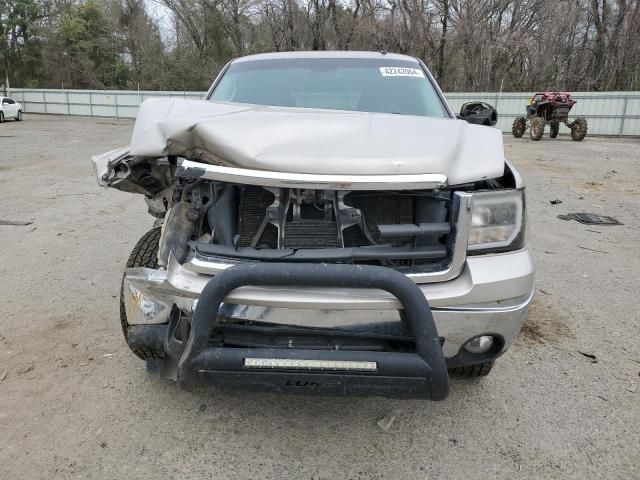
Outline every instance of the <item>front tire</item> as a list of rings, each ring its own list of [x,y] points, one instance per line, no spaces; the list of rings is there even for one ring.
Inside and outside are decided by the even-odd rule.
[[[494,362],[492,361],[473,365],[451,368],[449,371],[450,375],[462,377],[483,377],[488,375],[494,366]]]
[[[3,112],[0,112],[0,123],[4,123],[5,120]]]
[[[23,111],[19,110],[16,117],[16,121],[22,121],[22,112]]]
[[[137,242],[128,259],[126,266],[128,268],[144,267],[155,269],[159,268],[157,255],[161,233],[161,227],[156,227],[145,233],[141,239]],[[131,350],[140,358],[144,360],[160,359],[164,357],[164,352],[149,348],[131,347],[128,340],[128,335],[129,325],[127,321],[124,299],[124,274],[123,276],[120,293],[120,320],[124,336]]]
[[[543,117],[535,117],[531,120],[530,127],[530,133],[532,141],[539,141],[543,137],[545,128],[546,122]]]
[[[582,141],[585,137],[587,133],[588,127],[586,119],[582,117],[578,117],[573,123],[571,127],[571,136],[574,141]]]
[[[512,125],[512,133],[515,138],[520,138],[523,136],[526,129],[526,119],[523,117],[517,117],[514,121]]]

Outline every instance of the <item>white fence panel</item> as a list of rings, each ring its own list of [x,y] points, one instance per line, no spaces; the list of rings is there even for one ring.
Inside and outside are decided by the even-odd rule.
[[[184,92],[88,90],[26,89],[12,89],[10,94],[24,105],[25,112],[122,118],[136,118],[140,103],[147,99],[157,97],[179,97],[198,100],[204,97],[205,92]],[[609,135],[640,136],[640,92],[576,92],[571,95],[578,102],[571,111],[571,117],[584,116],[588,121],[590,134]],[[524,115],[526,102],[532,97],[533,92],[479,92],[477,93],[451,93],[445,94],[454,112],[458,112],[463,103],[471,101],[483,101],[496,106],[499,115],[497,127],[506,132],[511,131],[512,122],[515,117]]]
[[[179,97],[193,99],[201,99],[205,92],[168,92],[146,91],[88,90],[25,89],[12,89],[10,93],[17,100],[23,104],[26,113],[43,113],[121,118],[135,118],[137,114],[140,103],[148,98],[159,97]]]
[[[625,106],[625,113],[626,116],[622,130],[622,135],[640,135],[640,94],[639,96],[627,98]]]

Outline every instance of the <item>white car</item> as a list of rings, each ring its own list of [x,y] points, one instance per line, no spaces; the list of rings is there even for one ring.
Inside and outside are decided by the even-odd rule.
[[[0,123],[2,123],[7,119],[12,118],[18,121],[22,121],[22,117],[23,105],[9,97],[0,97]]]

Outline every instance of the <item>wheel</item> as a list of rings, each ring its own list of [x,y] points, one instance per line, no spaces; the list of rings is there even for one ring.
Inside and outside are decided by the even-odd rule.
[[[557,122],[552,122],[550,125],[550,138],[555,138],[558,136],[559,132],[559,123]]]
[[[543,137],[545,128],[546,122],[543,117],[535,117],[531,120],[530,127],[530,131],[531,139],[535,141],[539,141]]]
[[[588,127],[586,119],[582,117],[578,117],[571,125],[571,136],[574,141],[582,141],[585,137],[587,133]]]
[[[494,365],[493,361],[468,366],[458,367],[449,369],[449,374],[451,375],[465,377],[483,377],[488,375],[492,369]]]
[[[4,116],[3,112],[0,111],[0,123],[4,123]]]
[[[19,110],[16,117],[16,121],[22,121],[22,112],[23,111]]]
[[[159,242],[161,234],[161,227],[156,227],[147,232],[136,244],[129,257],[126,266],[128,268],[143,267],[157,269],[158,265],[157,255]],[[127,341],[129,325],[127,321],[124,300],[124,274],[123,277],[120,295],[120,320],[125,339]],[[159,351],[149,348],[131,348],[131,350],[140,358],[144,360],[163,358],[164,352]]]
[[[522,137],[526,129],[526,119],[523,117],[517,117],[514,121],[512,127],[512,133],[515,138],[519,138]]]

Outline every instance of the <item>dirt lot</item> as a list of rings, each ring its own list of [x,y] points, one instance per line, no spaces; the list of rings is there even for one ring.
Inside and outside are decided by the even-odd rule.
[[[136,240],[153,224],[140,197],[97,188],[88,157],[127,143],[132,123],[28,115],[23,123],[8,122],[0,126],[0,220],[31,221],[31,226],[0,226],[0,448],[0,479],[133,478],[295,478],[314,479],[611,478],[640,479],[640,323],[638,311],[640,259],[640,141],[592,138],[576,144],[566,137],[538,142],[505,137],[507,155],[519,166],[528,184],[529,236],[537,262],[537,297],[518,343],[499,361],[491,375],[484,380],[453,380],[450,398],[440,403],[375,399],[321,398],[180,391],[173,384],[149,378],[142,363],[129,352],[119,331],[117,294],[124,263]],[[559,213],[589,211],[616,216],[625,226],[591,227],[557,219]],[[375,421],[397,408],[400,418],[389,433],[381,432]],[[579,352],[597,356],[595,361]]]

